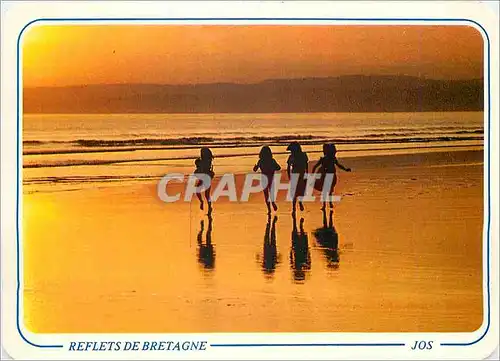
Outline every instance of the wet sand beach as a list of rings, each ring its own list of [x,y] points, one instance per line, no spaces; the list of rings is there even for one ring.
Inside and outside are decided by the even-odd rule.
[[[327,208],[325,225],[319,202],[305,204],[306,210],[291,216],[291,204],[279,198],[279,211],[268,219],[262,194],[255,194],[247,203],[229,202],[223,198],[216,202],[211,218],[199,209],[197,201],[166,204],[158,199],[155,181],[119,186],[56,192],[32,192],[23,194],[24,300],[24,321],[27,328],[39,333],[106,332],[299,332],[471,332],[482,324],[483,151],[459,151],[363,157],[345,159],[345,164],[353,169],[352,173],[339,172],[339,182],[335,193],[343,197],[334,207],[331,228]],[[241,186],[243,175],[237,175]]]

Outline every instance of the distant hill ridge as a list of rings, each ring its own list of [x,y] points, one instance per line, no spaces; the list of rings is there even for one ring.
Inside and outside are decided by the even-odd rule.
[[[436,80],[407,76],[371,76],[353,75],[335,77],[315,78],[271,79],[251,84],[223,83],[174,85],[162,84],[102,84],[79,86],[25,88],[23,98],[25,113],[261,113],[284,112],[361,112],[478,111],[483,109],[483,79],[459,80]]]

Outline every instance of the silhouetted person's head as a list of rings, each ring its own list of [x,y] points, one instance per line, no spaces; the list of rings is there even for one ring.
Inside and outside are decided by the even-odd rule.
[[[334,145],[332,142],[330,146],[332,155],[335,156],[337,152],[337,148],[336,148],[335,144]]]
[[[329,143],[325,143],[324,145],[323,143],[323,153],[325,156],[328,155],[329,151],[329,145],[330,145]]]
[[[213,159],[213,155],[211,151],[208,147],[202,147],[200,151],[200,155],[201,159],[207,160],[211,160]]]
[[[323,152],[325,156],[334,157],[336,153],[336,148],[335,144],[331,143],[327,143],[323,145]]]
[[[289,151],[293,154],[299,153],[303,151],[302,150],[300,144],[298,142],[294,141],[295,142],[291,142],[287,148],[287,151]]]
[[[260,151],[259,156],[259,158],[263,160],[267,160],[272,159],[272,152],[269,146],[263,146]]]

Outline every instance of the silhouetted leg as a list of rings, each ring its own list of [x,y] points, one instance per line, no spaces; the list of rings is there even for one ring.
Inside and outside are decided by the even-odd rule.
[[[200,209],[203,210],[204,208],[204,204],[201,193],[197,192],[196,194],[198,199],[199,199],[200,203]]]
[[[333,229],[333,211],[331,210],[329,214],[329,228]],[[324,217],[326,218],[326,216]],[[324,220],[326,221],[326,219]]]
[[[304,195],[306,186],[306,182],[304,179],[304,174],[301,174],[299,180],[297,187],[296,194],[296,196],[298,199],[300,211],[304,211],[304,207],[302,202],[301,200]]]
[[[208,188],[205,192],[205,197],[207,201],[208,205],[208,214],[210,215],[212,211],[212,207],[210,195],[210,188]]]
[[[270,192],[270,197],[268,198],[266,197],[272,204],[274,211],[277,211],[278,209],[276,202],[276,195],[274,194],[272,184],[273,186],[273,177],[272,175],[268,177],[269,181],[269,184],[267,188],[268,192]]]
[[[269,215],[271,214],[271,211],[269,197],[269,191],[266,187],[263,191],[266,205],[268,213],[267,211],[268,216]]]
[[[334,189],[337,181],[336,175],[334,175],[332,184],[330,194],[331,197],[334,193]],[[333,202],[331,201],[329,202],[330,208],[333,208]]]

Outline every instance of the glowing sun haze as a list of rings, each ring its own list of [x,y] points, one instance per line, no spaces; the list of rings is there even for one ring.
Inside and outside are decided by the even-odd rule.
[[[437,79],[463,79],[482,78],[483,56],[483,41],[479,32],[471,27],[458,26],[306,26],[258,25],[254,26],[134,25],[72,25],[62,26],[40,25],[29,29],[23,39],[23,74],[25,87],[124,83],[175,84],[225,82],[251,83],[274,78],[320,77],[361,74],[368,75],[409,75]]]

